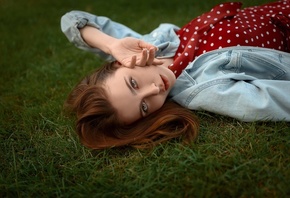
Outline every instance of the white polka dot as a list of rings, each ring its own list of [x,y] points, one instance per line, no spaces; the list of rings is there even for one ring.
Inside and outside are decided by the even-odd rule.
[[[228,38],[227,43],[231,43],[231,40],[229,39]]]
[[[188,56],[188,53],[187,52],[183,55]]]
[[[192,46],[190,45],[188,45],[188,48],[192,48]]]
[[[217,39],[222,40],[222,36],[221,36]]]
[[[213,47],[214,45],[214,43],[211,43],[210,46]]]
[[[241,35],[237,34],[236,33],[236,37],[239,37]]]
[[[183,37],[183,40],[187,40],[187,37]]]

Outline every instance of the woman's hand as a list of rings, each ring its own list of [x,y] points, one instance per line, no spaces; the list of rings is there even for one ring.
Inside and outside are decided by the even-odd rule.
[[[156,53],[157,49],[155,46],[138,39],[130,37],[126,37],[126,38],[119,39],[110,45],[110,54],[118,61],[123,65],[127,67],[141,66],[152,65],[160,65],[164,62],[155,58],[155,51]]]
[[[115,38],[102,32],[96,28],[90,26],[86,26],[80,30],[81,36],[88,45],[94,48],[97,48],[111,55],[124,66],[129,67],[139,66],[154,65],[161,65],[163,62],[155,58],[155,53],[157,49],[155,46],[138,39],[130,37],[127,37],[120,39]]]

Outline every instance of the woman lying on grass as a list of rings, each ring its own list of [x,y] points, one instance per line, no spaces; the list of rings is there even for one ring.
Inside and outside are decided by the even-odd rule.
[[[196,138],[198,130],[198,123],[197,119],[190,110],[203,110],[232,117],[244,121],[290,121],[290,56],[289,51],[290,25],[290,1],[288,0],[240,10],[241,2],[219,4],[209,12],[196,18],[181,28],[171,24],[162,24],[148,35],[141,35],[127,27],[105,17],[97,16],[82,11],[72,11],[62,16],[61,25],[62,30],[70,41],[80,48],[97,54],[110,62],[84,79],[76,86],[68,97],[67,104],[77,115],[77,132],[83,144],[89,148],[100,149],[128,145],[136,147],[150,147],[161,142],[181,136],[187,144]]]

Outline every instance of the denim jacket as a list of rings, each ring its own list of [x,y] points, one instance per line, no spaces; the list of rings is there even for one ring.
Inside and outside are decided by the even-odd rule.
[[[203,110],[232,117],[244,121],[259,121],[263,120],[282,121],[290,121],[290,54],[283,52],[269,49],[254,47],[230,47],[208,52],[198,57],[185,68],[177,80],[169,95],[170,98],[182,106],[192,110]],[[113,21],[105,17],[92,15],[88,13],[79,11],[73,11],[64,15],[61,20],[61,29],[70,41],[75,44],[78,48],[92,52],[109,61],[115,59],[109,55],[104,53],[98,49],[92,48],[85,43],[81,37],[79,29],[87,25],[95,27],[107,34],[116,38],[122,38],[128,36],[138,38],[155,45],[159,49],[156,55],[159,58],[163,58],[173,57],[179,45],[179,39],[174,32],[180,28],[172,24],[162,24],[149,34],[142,35],[119,23]]]

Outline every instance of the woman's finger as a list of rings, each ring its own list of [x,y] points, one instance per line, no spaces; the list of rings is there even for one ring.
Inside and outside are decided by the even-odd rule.
[[[150,48],[148,54],[148,59],[146,63],[146,65],[152,65],[153,62],[155,57],[155,49],[154,48]]]
[[[136,64],[137,57],[135,55],[133,56],[132,56],[129,67],[132,68],[134,68]]]
[[[143,49],[141,54],[141,58],[139,64],[137,61],[138,66],[146,66],[146,63],[148,58],[148,54],[147,49]]]
[[[150,64],[155,66],[162,65],[164,62],[163,61],[156,58],[154,58],[153,62]]]
[[[139,44],[139,48],[140,46],[141,48],[149,50],[149,49],[154,48],[155,52],[156,51],[159,49],[157,47],[144,41],[140,40]]]

